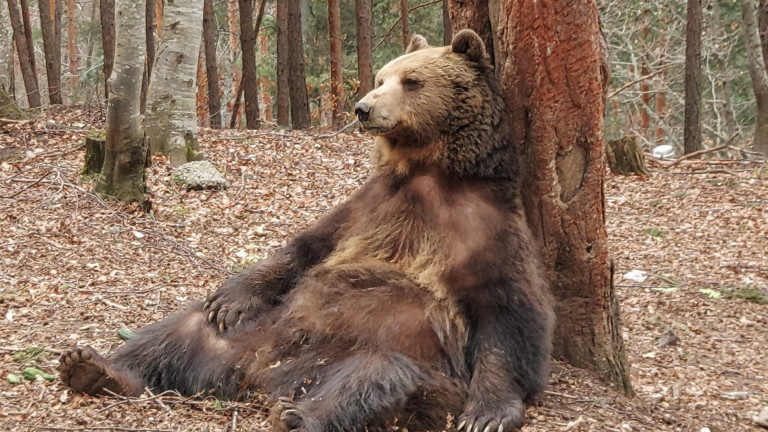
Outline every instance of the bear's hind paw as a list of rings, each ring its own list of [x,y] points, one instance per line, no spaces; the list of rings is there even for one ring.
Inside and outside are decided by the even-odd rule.
[[[60,378],[64,383],[75,392],[93,395],[113,393],[127,395],[132,393],[128,387],[123,385],[118,374],[110,368],[107,360],[90,347],[76,347],[63,353],[60,358],[58,367]]]

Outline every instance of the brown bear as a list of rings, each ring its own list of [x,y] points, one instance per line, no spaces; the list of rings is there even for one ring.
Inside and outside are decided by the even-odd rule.
[[[373,154],[375,171],[367,182],[346,201],[271,256],[230,279],[206,301],[143,329],[107,359],[88,348],[73,348],[60,358],[60,378],[76,392],[137,395],[147,386],[159,391],[173,389],[187,395],[207,391],[226,398],[242,398],[250,391],[265,392],[274,402],[270,417],[275,430],[330,431],[382,430],[395,425],[412,430],[440,430],[454,417],[455,427],[469,431],[510,431],[523,425],[525,400],[542,391],[547,381],[553,314],[534,245],[518,200],[518,159],[509,135],[503,98],[482,40],[472,30],[459,31],[449,47],[429,47],[421,36],[414,37],[406,53],[383,67],[376,77],[376,87],[355,106],[361,125],[376,136]]]

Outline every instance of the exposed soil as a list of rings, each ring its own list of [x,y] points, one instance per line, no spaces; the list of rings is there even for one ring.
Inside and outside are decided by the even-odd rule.
[[[315,133],[203,131],[200,146],[233,185],[228,191],[184,192],[169,185],[170,167],[162,157],[155,157],[146,175],[154,212],[148,216],[131,206],[105,201],[90,193],[91,181],[81,177],[84,138],[89,128],[100,123],[98,112],[53,109],[28,122],[0,122],[0,368],[0,431],[62,430],[165,431],[267,431],[263,399],[240,403],[166,394],[130,399],[111,397],[93,398],[69,393],[58,380],[37,379],[12,385],[6,378],[31,366],[54,374],[60,350],[76,344],[89,345],[106,354],[122,344],[116,333],[119,327],[138,328],[166,316],[217,287],[230,274],[268,254],[352,192],[367,177],[369,137],[355,133],[332,136]],[[555,362],[550,388],[529,411],[525,431],[762,431],[752,419],[768,402],[768,304],[768,266],[768,166],[751,162],[683,162],[675,167],[652,165],[648,179],[607,176],[606,193],[610,246],[616,265],[616,288],[623,307],[623,327],[636,397],[622,397],[590,373]]]

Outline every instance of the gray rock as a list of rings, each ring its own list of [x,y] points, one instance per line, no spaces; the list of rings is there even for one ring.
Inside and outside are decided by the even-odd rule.
[[[765,428],[768,428],[768,406],[767,406],[762,409],[762,410],[757,416],[753,418],[754,422],[758,425]]]
[[[229,188],[230,184],[214,166],[209,161],[194,161],[182,165],[176,168],[172,174],[171,178],[174,183],[188,190],[217,189],[225,189]]]

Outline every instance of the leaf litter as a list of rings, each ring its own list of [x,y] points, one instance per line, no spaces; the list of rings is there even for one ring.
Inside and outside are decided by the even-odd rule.
[[[133,398],[83,396],[69,393],[58,380],[46,381],[42,374],[55,374],[59,352],[74,344],[89,345],[107,355],[119,346],[127,333],[160,319],[215,290],[225,278],[275,250],[359,187],[370,172],[368,157],[371,137],[357,133],[330,135],[313,132],[201,130],[200,143],[207,157],[232,184],[227,191],[183,191],[170,184],[171,167],[162,156],[154,156],[146,178],[154,214],[146,215],[135,206],[105,201],[90,193],[91,181],[81,177],[84,138],[91,127],[103,127],[102,112],[57,107],[47,109],[28,122],[0,123],[0,341],[0,429],[10,431],[58,430],[173,431],[267,431],[265,398],[258,395],[244,402],[221,401],[208,397],[185,397],[169,392]],[[609,246],[616,265],[615,287],[622,306],[622,326],[636,396],[628,399],[602,383],[595,374],[555,361],[549,389],[528,408],[525,431],[759,431],[757,417],[768,405],[768,258],[768,166],[746,162],[687,161],[673,168],[654,165],[648,178],[607,176],[605,189]],[[28,367],[41,374],[26,373],[30,380],[14,380]]]

